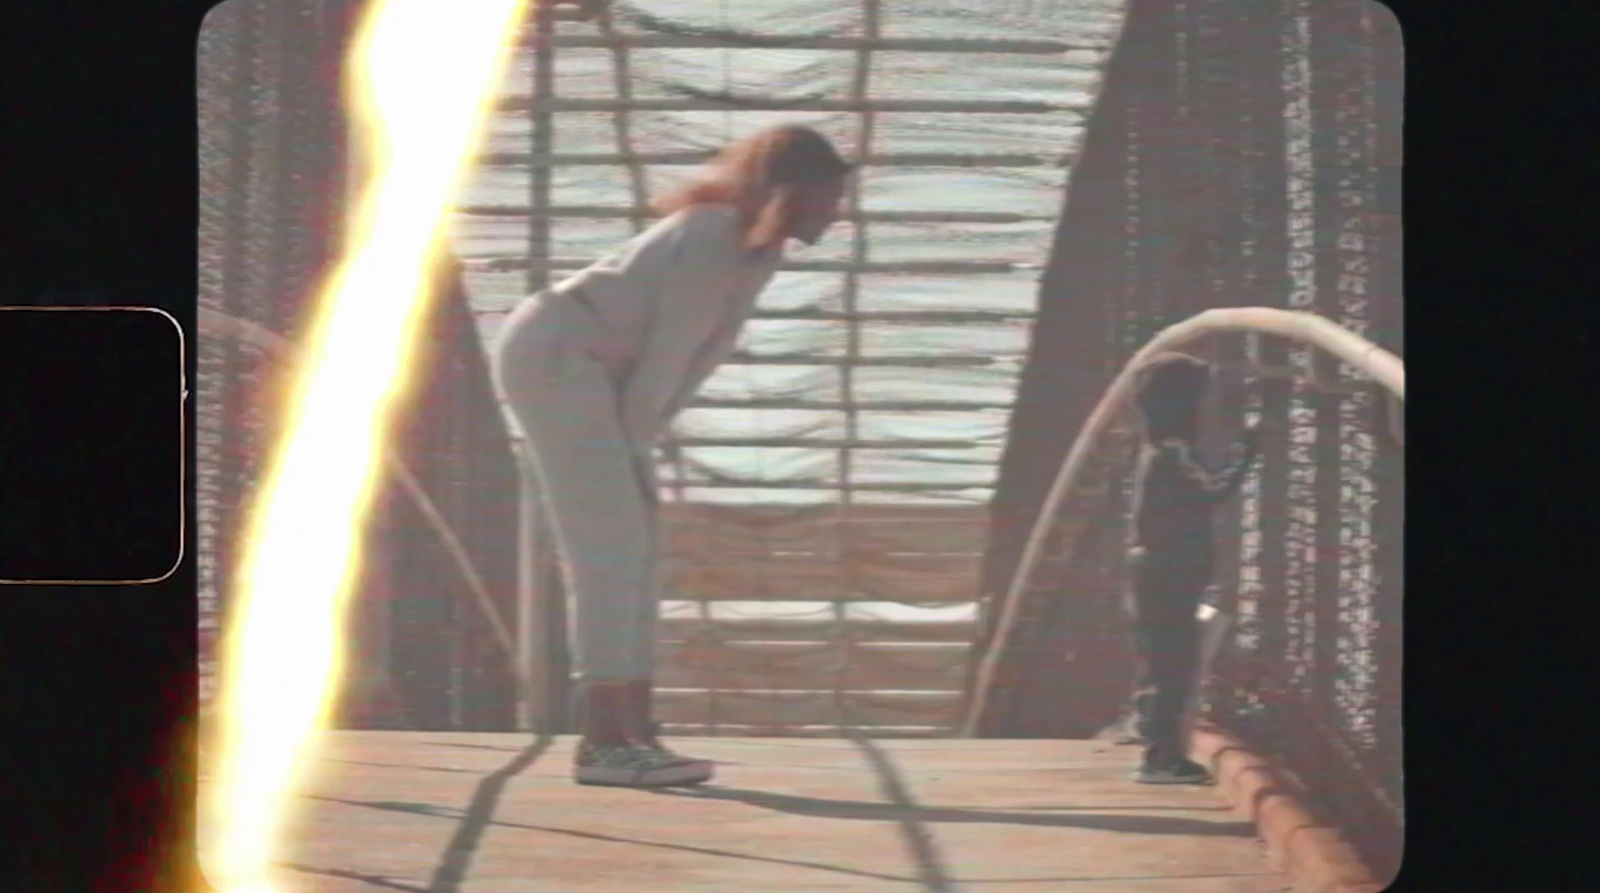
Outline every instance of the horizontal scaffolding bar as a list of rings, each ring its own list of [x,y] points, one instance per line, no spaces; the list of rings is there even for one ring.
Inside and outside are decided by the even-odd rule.
[[[924,492],[981,489],[994,489],[994,480],[948,483],[914,482],[862,482],[834,483],[810,480],[739,481],[714,480],[703,481],[669,478],[662,478],[662,485],[672,487],[723,489],[798,489],[851,492]]]
[[[884,439],[777,437],[690,437],[674,439],[670,437],[664,438],[667,443],[682,447],[803,448],[832,449],[976,449],[981,443],[971,438],[955,439]]]
[[[1018,271],[1042,269],[1041,265],[1002,261],[971,260],[875,262],[817,261],[785,261],[777,269],[787,271],[937,274],[1010,273]],[[589,267],[596,259],[572,257],[543,259],[509,256],[487,257],[466,255],[461,259],[470,272],[516,272],[538,267],[551,270],[576,270]]]
[[[893,311],[862,311],[850,312],[807,309],[799,310],[758,310],[752,314],[752,318],[763,320],[887,322],[902,323],[973,323],[1006,322],[1034,319],[1035,314],[1030,311],[990,311],[982,310],[960,311],[931,310]]]
[[[464,205],[456,208],[455,213],[468,216],[507,218],[525,218],[536,217],[641,220],[659,216],[649,208],[595,205],[555,205],[536,210],[526,206],[508,205]],[[1008,212],[987,212],[942,210],[884,211],[840,215],[843,221],[930,223],[974,223],[1007,224],[1035,222],[1056,222],[1056,215],[1031,215]]]
[[[759,355],[740,352],[733,354],[724,362],[729,365],[758,366],[832,366],[929,368],[940,367],[980,367],[994,365],[996,358],[988,356],[935,355],[907,356],[828,356],[797,354]]]
[[[812,401],[793,399],[764,399],[734,400],[700,397],[692,401],[690,405],[697,408],[730,409],[782,409],[849,412],[858,411],[910,412],[921,411],[971,411],[1011,409],[1013,402],[936,400],[920,401],[905,400],[895,401]]]
[[[487,153],[479,157],[478,164],[486,166],[538,167],[613,165],[641,165],[664,166],[705,164],[716,157],[716,151],[682,151],[649,153],[562,153],[540,156],[518,152],[501,152]],[[894,153],[870,155],[863,163],[870,166],[927,167],[992,167],[1015,168],[1054,166],[1065,166],[1067,158],[1027,154]]]
[[[498,110],[505,113],[652,112],[726,111],[733,110],[854,113],[873,112],[889,113],[1016,114],[1043,114],[1060,111],[1073,111],[1083,115],[1086,108],[1083,104],[1055,104],[1035,101],[995,100],[878,99],[863,101],[811,98],[784,99],[779,97],[677,98],[566,98],[536,99],[525,96],[510,96],[497,103]]]
[[[838,723],[777,726],[729,723],[719,719],[715,722],[683,723],[660,723],[660,734],[667,737],[816,738],[837,738],[840,733]],[[948,737],[952,725],[864,725],[853,722],[852,729],[869,731],[871,739],[919,739]],[[663,672],[671,671],[664,667]]]
[[[838,635],[838,622],[830,610],[821,616],[800,618],[723,616],[674,612],[664,614],[660,622],[661,640],[668,643],[687,641],[779,641],[828,642]],[[890,620],[868,615],[848,619],[854,640],[877,643],[900,642],[971,642],[977,623],[971,617],[952,620]],[[883,597],[869,597],[861,600],[883,601]],[[838,726],[832,726],[835,736]]]
[[[1030,311],[992,311],[982,310],[960,311],[929,310],[921,311],[821,311],[813,309],[789,310],[756,309],[750,317],[757,320],[804,321],[873,322],[929,324],[952,324],[997,323],[1033,320],[1035,314]],[[475,307],[472,312],[482,316],[503,315],[523,300],[523,296],[482,296],[474,299],[479,303],[494,305]]]
[[[1104,51],[1110,49],[1111,41],[1078,43],[1044,40],[889,37],[824,37],[781,35],[750,35],[743,39],[688,35],[619,33],[614,35],[592,35],[564,34],[554,36],[550,41],[556,48],[605,49],[620,47],[631,49],[743,48],[849,51],[982,53],[1046,55],[1077,51]],[[523,32],[523,45],[536,48],[541,41],[533,29]]]

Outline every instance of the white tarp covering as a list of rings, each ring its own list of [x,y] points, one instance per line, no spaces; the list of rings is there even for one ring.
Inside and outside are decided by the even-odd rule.
[[[617,247],[636,231],[625,213],[640,197],[629,167],[603,155],[708,152],[768,124],[795,121],[817,127],[855,158],[867,109],[888,102],[890,111],[872,111],[871,163],[862,175],[862,211],[889,219],[869,219],[864,259],[873,267],[854,276],[854,308],[865,319],[760,319],[750,324],[740,349],[758,358],[783,355],[783,364],[732,363],[715,373],[700,397],[733,406],[692,408],[680,420],[682,467],[663,467],[663,479],[682,478],[689,502],[808,504],[837,502],[840,483],[853,483],[851,502],[983,503],[989,496],[1043,266],[1062,201],[1065,178],[1107,51],[1121,23],[1121,3],[1038,0],[974,4],[944,0],[884,0],[877,15],[879,38],[956,41],[933,49],[856,46],[871,26],[864,0],[640,0],[614,6],[612,27],[638,44],[619,53],[603,46],[572,46],[573,39],[602,34],[598,22],[558,22],[553,91],[556,100],[616,101],[620,61],[632,100],[700,103],[709,93],[785,105],[821,100],[847,104],[842,111],[748,110],[557,111],[550,115],[553,152],[549,256],[576,265]],[[454,232],[486,336],[529,287],[530,221],[534,116],[525,107],[535,82],[533,52],[521,53],[504,91],[524,104],[495,118],[487,158],[462,197]],[[844,271],[780,271],[757,311],[846,311],[852,276]],[[854,222],[843,222],[820,246],[792,251],[791,260],[853,262]],[[657,194],[695,172],[695,164],[642,164],[644,191]],[[817,438],[816,445],[716,446],[718,438]],[[895,266],[925,262],[982,262],[994,271],[919,271]],[[686,35],[720,39],[721,47],[659,46]],[[895,110],[893,102],[949,103],[949,110]],[[961,41],[1007,41],[995,51],[970,51]],[[863,98],[854,92],[856,69],[868,65]],[[780,38],[789,45],[747,46],[761,37]],[[744,401],[779,401],[778,407],[744,408]],[[838,404],[863,404],[852,419]],[[821,38],[833,49],[806,48]]]
[[[495,119],[484,162],[462,198],[454,232],[484,335],[492,334],[506,309],[542,283],[541,262],[553,280],[619,246],[636,231],[631,209],[694,174],[696,156],[776,122],[809,123],[864,166],[859,207],[822,244],[790,253],[796,269],[780,269],[744,334],[738,358],[717,371],[672,432],[681,445],[665,457],[667,573],[662,625],[664,670],[687,699],[667,720],[705,730],[800,721],[765,689],[874,690],[870,717],[834,696],[838,723],[928,731],[954,724],[976,619],[977,574],[987,534],[986,511],[1066,180],[1123,9],[1115,0],[1002,0],[980,4],[947,0],[640,0],[615,6],[611,23],[557,23],[548,118],[535,117],[536,57],[524,52],[505,86],[506,109]],[[827,654],[837,672],[823,681],[807,668]],[[539,156],[550,166],[547,191],[533,172]],[[595,38],[608,32],[625,37],[619,49]],[[895,693],[911,674],[919,691]],[[732,108],[726,97],[766,109]]]

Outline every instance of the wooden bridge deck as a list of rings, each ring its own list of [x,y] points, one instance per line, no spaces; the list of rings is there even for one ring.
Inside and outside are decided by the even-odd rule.
[[[685,738],[681,749],[721,762],[715,784],[666,792],[578,787],[568,777],[573,738],[533,741],[528,735],[413,732],[338,732],[326,748],[284,861],[283,893],[373,893],[382,889],[423,893],[716,893],[720,891],[930,891],[940,893],[1043,893],[1048,890],[1123,893],[1265,893],[1289,889],[1285,876],[1271,868],[1252,827],[1233,813],[1215,789],[1141,786],[1128,780],[1135,750],[1086,741],[875,740],[742,738]],[[211,824],[202,813],[201,844],[204,853]]]

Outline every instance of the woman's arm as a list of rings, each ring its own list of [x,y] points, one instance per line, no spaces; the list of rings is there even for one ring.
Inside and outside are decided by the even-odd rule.
[[[708,342],[695,357],[687,374],[661,409],[656,425],[658,433],[666,433],[673,419],[699,390],[702,384],[731,352],[741,328],[742,319],[727,319],[714,333]],[[657,500],[659,487],[657,465],[652,442],[640,445],[637,460],[640,466],[641,481],[649,500]]]
[[[653,445],[672,404],[692,377],[707,373],[703,351],[715,334],[726,310],[731,279],[742,268],[744,253],[740,244],[738,215],[731,208],[692,208],[680,217],[670,253],[655,282],[640,282],[641,288],[654,288],[656,293],[645,341],[622,392],[623,426],[637,445],[647,450]]]
[[[725,318],[693,360],[690,369],[669,399],[663,405],[657,429],[665,433],[675,416],[683,410],[705,382],[733,351],[744,322],[744,318],[731,316]]]

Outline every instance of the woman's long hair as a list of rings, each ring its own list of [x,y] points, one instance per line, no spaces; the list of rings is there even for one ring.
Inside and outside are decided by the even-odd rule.
[[[825,136],[803,125],[784,125],[766,129],[730,145],[711,163],[704,174],[688,186],[655,201],[655,209],[664,216],[696,204],[730,204],[743,213],[746,248],[753,250],[777,249],[789,235],[800,208],[801,198],[808,188],[843,179],[852,169]]]

